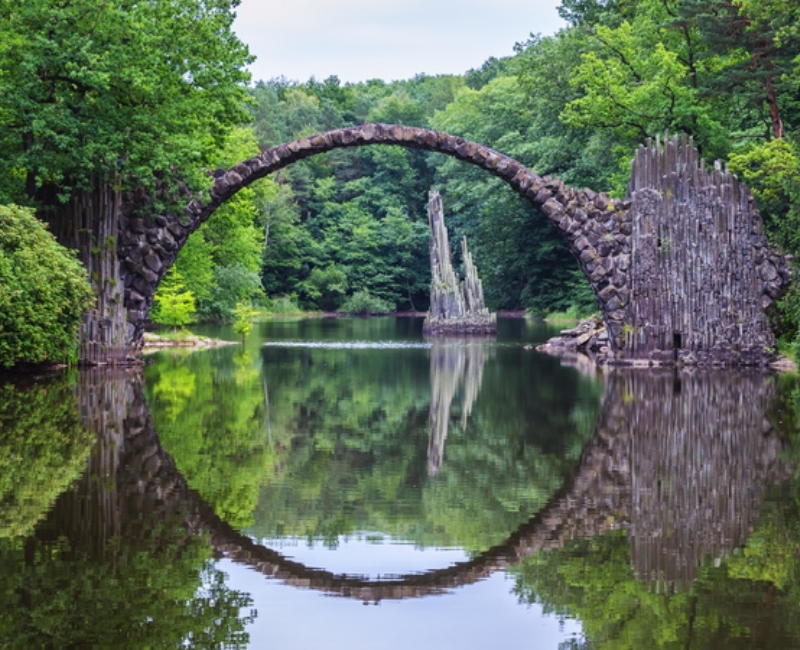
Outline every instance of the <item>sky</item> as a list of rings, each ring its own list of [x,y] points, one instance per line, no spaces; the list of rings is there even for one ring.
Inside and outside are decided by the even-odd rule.
[[[234,25],[235,32],[258,59],[250,67],[254,82],[282,76],[290,80],[305,81],[313,76],[320,81],[334,74],[343,82],[357,82],[372,79],[394,80],[407,79],[419,74],[461,74],[470,69],[479,67],[491,56],[500,57],[513,54],[514,44],[528,39],[531,34],[551,35],[564,25],[556,10],[561,0],[241,0]]]

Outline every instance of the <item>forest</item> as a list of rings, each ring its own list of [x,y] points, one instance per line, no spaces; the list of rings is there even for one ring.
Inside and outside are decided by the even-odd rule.
[[[400,123],[443,130],[487,145],[515,157],[541,175],[554,175],[570,184],[625,196],[632,151],[648,137],[668,131],[691,134],[706,160],[723,159],[752,187],[773,242],[795,256],[800,248],[800,154],[796,143],[800,121],[800,35],[797,27],[800,9],[789,1],[707,0],[565,0],[559,10],[569,26],[551,37],[531,36],[512,57],[490,60],[460,76],[419,76],[405,81],[343,84],[335,76],[321,81],[261,80],[248,89],[252,122],[235,130],[218,161],[223,166],[270,146],[329,129],[366,122]],[[524,309],[540,315],[555,311],[589,312],[594,307],[591,292],[556,232],[527,204],[495,178],[445,156],[389,147],[336,151],[299,163],[254,187],[212,218],[181,254],[175,271],[197,298],[200,316],[227,317],[236,299],[287,299],[305,309],[331,311],[347,308],[347,300],[360,291],[391,310],[425,310],[428,290],[427,231],[425,200],[429,186],[440,189],[452,238],[467,235],[492,309]],[[795,340],[800,307],[796,293],[790,294],[773,320],[787,343]]]
[[[48,0],[35,0],[19,10],[3,3],[0,57],[0,205],[24,205],[52,223],[54,215],[76,216],[77,198],[173,181],[177,177],[197,191],[208,187],[208,175],[277,144],[325,130],[372,121],[435,128],[479,142],[514,157],[539,174],[557,176],[570,185],[625,195],[632,151],[647,138],[665,132],[690,134],[706,160],[723,159],[753,189],[772,241],[795,257],[800,250],[800,152],[796,141],[800,127],[800,7],[787,0],[564,0],[558,10],[568,25],[552,36],[532,35],[507,58],[493,58],[461,75],[426,76],[391,82],[342,83],[335,75],[324,80],[250,79],[245,67],[252,57],[231,29],[236,0],[166,0],[146,6],[126,1],[113,6],[80,0],[51,13]],[[467,236],[491,309],[586,313],[594,310],[594,296],[554,229],[536,211],[495,178],[443,155],[388,147],[333,151],[301,162],[238,193],[188,241],[159,291],[150,317],[164,322],[176,305],[190,305],[198,319],[231,320],[238,305],[249,303],[269,311],[421,311],[427,308],[429,275],[425,201],[430,186],[441,191],[451,239]],[[786,347],[797,339],[800,295],[790,291],[772,317]],[[149,36],[118,39],[138,25],[149,25]],[[105,248],[96,242],[79,257],[103,254]]]

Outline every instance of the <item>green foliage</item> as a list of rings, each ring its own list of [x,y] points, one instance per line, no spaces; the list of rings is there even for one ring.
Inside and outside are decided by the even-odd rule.
[[[301,290],[311,305],[324,311],[333,311],[337,310],[347,290],[347,278],[345,272],[332,264],[326,268],[314,268],[309,276],[300,286]]]
[[[787,251],[800,251],[800,153],[795,143],[785,139],[777,139],[754,145],[744,152],[731,154],[729,159],[731,171],[739,175],[750,187],[756,198],[767,227],[777,242]]]
[[[268,300],[268,312],[274,314],[298,314],[303,312],[297,303],[297,295],[290,295],[288,296],[280,296]]]
[[[187,290],[178,271],[172,267],[155,297],[156,309],[151,316],[153,321],[162,324],[172,326],[174,331],[194,321],[195,310],[195,298],[192,292]]]
[[[245,648],[249,639],[244,625],[253,621],[253,613],[243,614],[253,602],[249,595],[229,589],[225,582],[226,577],[210,560],[210,548],[202,538],[185,536],[181,527],[178,540],[162,532],[145,541],[122,535],[116,538],[106,557],[98,557],[80,543],[62,536],[55,540],[28,539],[0,540],[0,636],[5,647],[21,648],[44,647],[100,647],[175,648],[188,646],[202,648]]]
[[[392,311],[393,307],[387,302],[373,296],[366,290],[358,290],[343,303],[339,309],[343,313],[364,315],[369,314],[384,314]]]
[[[16,206],[0,206],[0,367],[10,367],[19,362],[60,362],[73,359],[76,352],[81,315],[94,304],[94,297],[82,266],[72,254],[58,244],[52,236],[30,211]]]
[[[77,406],[72,378],[61,376],[54,379],[28,386],[11,383],[0,384],[0,538],[30,535],[35,526],[45,515],[57,497],[83,471],[95,437],[82,426]]]
[[[399,148],[378,147],[355,150],[339,150],[301,162],[280,175],[281,190],[269,204],[268,229],[263,268],[264,287],[270,296],[297,292],[304,308],[332,310],[338,307],[348,290],[363,289],[390,303],[426,303],[428,290],[427,237],[425,203],[430,177],[423,154]],[[432,111],[447,104],[460,81],[454,77],[422,78],[388,85],[381,82],[342,86],[336,78],[299,84],[277,81],[257,84],[253,92],[257,102],[254,128],[263,147],[311,133],[369,120],[425,124]],[[344,273],[344,282],[332,275],[331,268]]]
[[[143,183],[154,184],[157,176],[169,177],[177,168],[185,179],[207,184],[200,166],[208,164],[231,125],[244,121],[245,85],[250,75],[243,68],[252,58],[231,30],[236,0],[161,0],[157,2],[101,2],[90,0],[56,3],[49,0],[30,0],[20,4],[0,2],[0,166],[13,177],[5,177],[2,189],[18,201],[24,192],[30,200],[36,189],[51,184],[63,198],[74,188],[91,189],[101,178],[118,179],[127,186]]]
[[[238,302],[234,310],[234,319],[233,328],[236,333],[241,335],[243,345],[247,336],[253,328],[253,319],[257,313],[250,304],[243,302]]]
[[[215,274],[216,286],[213,291],[211,301],[206,312],[221,320],[232,320],[235,316],[235,311],[237,303],[263,300],[263,291],[258,273],[247,269],[241,262],[231,266],[221,266],[215,268]]]

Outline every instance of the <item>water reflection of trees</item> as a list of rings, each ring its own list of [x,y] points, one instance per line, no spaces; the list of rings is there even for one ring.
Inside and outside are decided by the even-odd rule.
[[[429,353],[419,350],[370,350],[323,348],[267,349],[264,354],[269,383],[270,425],[274,440],[281,441],[277,471],[265,478],[251,533],[261,537],[292,536],[335,544],[340,536],[363,530],[376,530],[424,545],[460,545],[477,552],[501,541],[540,507],[562,482],[588,436],[599,406],[600,385],[556,366],[546,381],[535,381],[542,374],[528,354],[520,364],[520,350],[498,370],[492,370],[492,382],[481,381],[487,351],[483,343],[448,342],[436,343]],[[460,416],[462,426],[448,431],[449,419]],[[440,464],[445,436],[447,440],[447,461]],[[482,396],[478,412],[474,412],[478,390]],[[580,406],[589,417],[573,417]]]
[[[24,645],[113,644],[118,637],[144,645],[157,639],[242,639],[245,620],[238,616],[247,596],[229,590],[209,559],[219,552],[293,585],[373,600],[434,594],[479,580],[497,569],[518,563],[516,588],[522,599],[543,603],[548,610],[580,618],[593,647],[705,647],[711,643],[731,647],[780,642],[799,632],[793,613],[800,596],[800,500],[796,481],[781,482],[768,493],[770,481],[787,477],[787,469],[778,456],[781,443],[765,417],[775,394],[775,382],[757,375],[664,375],[615,373],[607,379],[602,412],[573,472],[539,512],[499,544],[476,555],[470,561],[444,570],[373,583],[308,569],[254,543],[221,520],[186,483],[156,435],[139,382],[89,374],[79,393],[85,420],[100,436],[86,471],[74,490],[63,494],[33,536],[0,542],[0,580],[5,586],[3,609],[20,613],[0,622],[2,638],[20,638]],[[319,467],[331,468],[331,454],[301,456],[319,485]],[[379,448],[365,448],[377,460],[370,471],[384,469]],[[447,462],[433,484],[450,472],[450,440]],[[418,435],[417,446],[424,460],[425,438]],[[473,507],[492,508],[491,497]],[[286,460],[303,447],[292,445]],[[46,631],[40,621],[53,618]],[[97,621],[96,610],[108,614]]]
[[[244,627],[250,618],[239,611],[250,603],[248,595],[231,590],[211,560],[213,553],[206,540],[187,529],[187,505],[185,494],[175,494],[173,479],[160,480],[160,475],[174,475],[174,468],[164,467],[165,457],[154,434],[139,380],[95,370],[81,375],[76,398],[73,387],[60,392],[51,385],[38,387],[69,404],[67,421],[77,426],[46,427],[43,434],[53,437],[42,446],[58,453],[64,438],[88,429],[93,446],[88,458],[83,453],[73,487],[59,496],[31,534],[0,539],[0,613],[0,644],[4,647],[225,647],[247,645]],[[37,414],[37,424],[61,412],[56,402]],[[45,477],[34,471],[33,478],[44,481]],[[78,427],[81,417],[87,428]]]
[[[60,375],[42,381],[0,380],[0,538],[26,535],[45,514],[59,494],[82,472],[94,438],[90,431],[81,425],[74,389],[75,377]]]

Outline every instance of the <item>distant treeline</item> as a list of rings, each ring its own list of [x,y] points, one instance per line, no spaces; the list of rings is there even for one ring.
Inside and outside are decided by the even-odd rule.
[[[228,165],[261,149],[321,131],[372,121],[436,128],[489,145],[520,160],[540,174],[556,175],[571,184],[624,195],[632,150],[648,137],[665,131],[690,133],[706,159],[724,158],[754,189],[773,240],[792,253],[799,250],[800,160],[795,139],[800,121],[798,7],[789,1],[663,0],[625,1],[565,0],[559,11],[570,25],[552,37],[531,37],[512,57],[488,60],[481,68],[459,76],[418,76],[407,81],[343,84],[335,77],[301,83],[279,79],[258,82],[250,89],[253,122],[236,132],[219,164]],[[210,221],[180,256],[177,268],[198,299],[201,313],[224,316],[220,301],[233,304],[231,286],[258,293],[260,282],[267,297],[291,295],[306,309],[335,310],[355,291],[364,290],[400,310],[426,308],[429,278],[425,199],[432,184],[442,192],[451,237],[468,236],[491,309],[528,309],[538,313],[592,307],[592,296],[557,234],[538,213],[495,178],[443,155],[386,147],[333,151],[298,163],[238,197]]]

